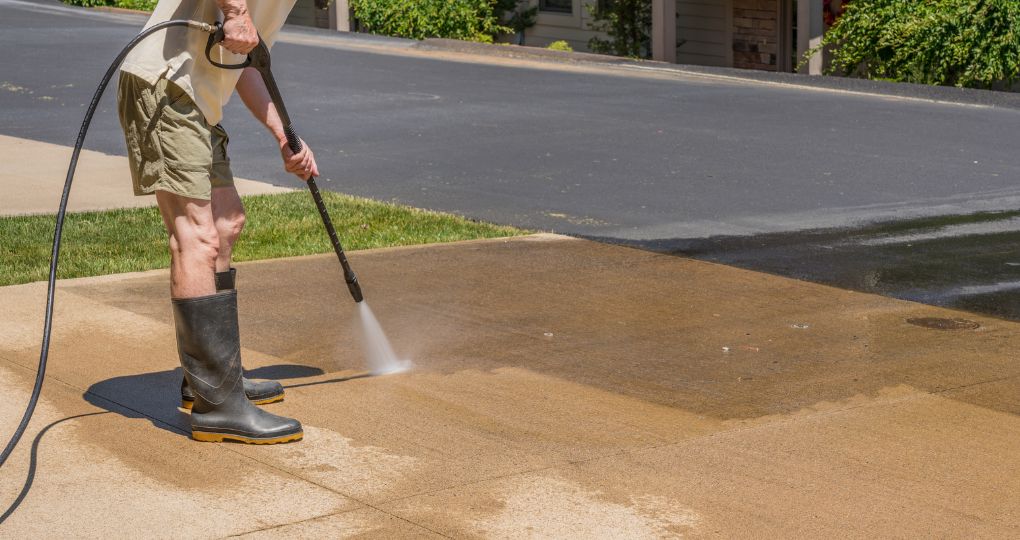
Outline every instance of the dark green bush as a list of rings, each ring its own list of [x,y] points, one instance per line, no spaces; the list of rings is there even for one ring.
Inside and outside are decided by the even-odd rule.
[[[498,21],[515,33],[522,33],[527,29],[533,27],[537,21],[538,5],[529,7],[518,0],[493,0],[493,8],[494,14]]]
[[[592,29],[606,33],[609,39],[594,36],[589,42],[589,47],[593,52],[635,58],[651,58],[652,0],[613,0],[596,2],[590,9],[593,18]]]
[[[157,0],[62,0],[67,4],[86,7],[105,6],[119,7],[129,9],[135,9],[139,10],[152,11],[156,4]]]
[[[845,13],[827,33],[821,46],[808,54],[816,54],[823,46],[831,49],[831,73],[914,83],[984,88],[1016,82],[1020,71],[1020,3],[1016,0],[855,0],[849,4]]]
[[[415,39],[438,37],[487,42],[492,42],[494,35],[511,32],[509,28],[500,25],[494,12],[494,0],[351,0],[350,5],[361,27],[368,32]]]

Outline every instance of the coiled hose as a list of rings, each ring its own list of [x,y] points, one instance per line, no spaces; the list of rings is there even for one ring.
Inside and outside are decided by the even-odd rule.
[[[172,20],[156,24],[144,30],[136,36],[123,48],[104,75],[91,101],[79,131],[69,165],[56,218],[49,270],[47,297],[42,341],[37,373],[32,393],[26,409],[20,423],[0,456],[0,468],[4,464],[14,450],[26,430],[34,412],[43,386],[50,344],[57,269],[64,222],[69,196],[78,160],[83,147],[86,135],[101,98],[110,81],[129,52],[147,37],[159,31],[172,27],[185,26],[212,34],[218,30],[219,26],[198,21],[186,20]]]

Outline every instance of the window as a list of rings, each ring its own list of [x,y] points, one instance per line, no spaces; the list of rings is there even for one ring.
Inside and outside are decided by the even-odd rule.
[[[573,0],[540,0],[539,5],[540,11],[569,14],[572,14]]]

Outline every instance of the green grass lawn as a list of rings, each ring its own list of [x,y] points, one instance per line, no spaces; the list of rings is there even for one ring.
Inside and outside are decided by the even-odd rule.
[[[58,278],[67,278],[110,274],[169,267],[166,231],[155,207],[69,214],[65,225]],[[520,235],[526,232],[519,229],[472,221],[458,216],[383,203],[324,191],[324,198],[345,249],[352,250]],[[245,261],[331,252],[331,247],[312,199],[307,192],[297,191],[292,193],[243,197],[248,217],[245,231],[235,249],[234,260]],[[46,280],[54,225],[53,215],[0,217],[0,286]]]

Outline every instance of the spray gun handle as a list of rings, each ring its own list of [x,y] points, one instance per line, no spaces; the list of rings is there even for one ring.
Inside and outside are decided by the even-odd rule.
[[[218,22],[213,26],[213,30],[210,35],[206,45],[205,52],[208,61],[214,66],[223,69],[229,69],[234,70],[249,67],[253,61],[253,57],[250,53],[242,64],[222,64],[212,59],[211,54],[213,46],[222,42],[225,38],[225,33],[222,23]],[[264,46],[260,36],[259,38],[259,46]]]

